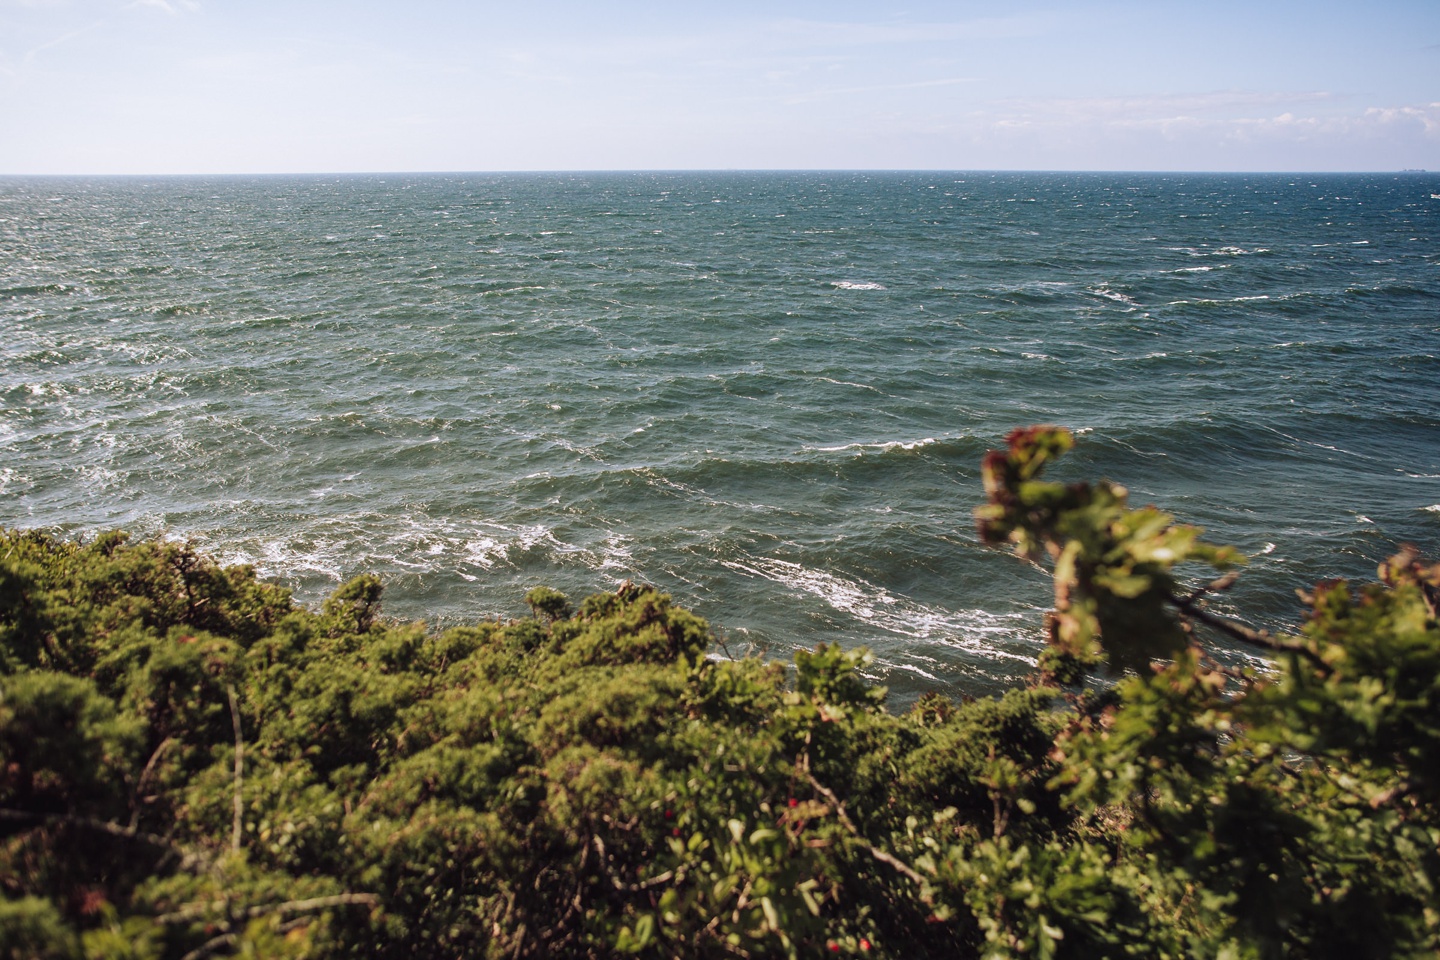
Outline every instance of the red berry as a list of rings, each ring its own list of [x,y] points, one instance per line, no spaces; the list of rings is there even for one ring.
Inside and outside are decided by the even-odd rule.
[[[674,815],[673,810],[667,809],[664,812],[665,819],[672,819]]]
[[[678,827],[672,829],[672,836],[677,837],[681,836],[681,831]]]
[[[788,801],[788,807],[794,808],[798,806],[798,800],[792,797]]]
[[[862,951],[869,951],[871,947],[871,943],[866,939],[862,938],[859,942],[859,946]]]
[[[828,943],[828,949],[832,952],[839,952],[840,948],[838,943],[832,941]]]

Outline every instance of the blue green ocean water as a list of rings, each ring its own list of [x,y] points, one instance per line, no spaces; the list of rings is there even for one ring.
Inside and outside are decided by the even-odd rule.
[[[1295,589],[1327,576],[1366,576],[1402,540],[1440,554],[1440,175],[767,174],[634,174],[0,179],[0,524],[88,535],[107,527],[191,539],[228,561],[249,562],[311,603],[359,571],[383,574],[389,614],[444,624],[524,613],[523,591],[542,582],[579,596],[627,579],[655,583],[713,622],[729,650],[781,656],[823,640],[868,645],[900,701],[932,688],[993,689],[1024,673],[1037,650],[1048,585],[1043,573],[978,544],[972,527],[980,457],[1016,425],[1056,421],[1081,434],[1064,477],[1106,476],[1254,556],[1228,603],[1260,626],[1292,619]]]

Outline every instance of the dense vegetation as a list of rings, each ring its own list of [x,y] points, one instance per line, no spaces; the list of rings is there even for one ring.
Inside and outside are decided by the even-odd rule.
[[[0,538],[0,956],[113,958],[574,956],[1205,957],[1433,956],[1440,942],[1440,628],[1435,615],[1440,573],[1407,551],[1381,567],[1382,585],[1321,584],[1305,597],[1309,617],[1294,636],[1268,636],[1214,615],[1206,599],[1231,579],[1188,590],[1173,571],[1183,561],[1225,570],[1243,559],[1152,508],[1130,509],[1119,486],[1045,483],[1040,470],[1071,443],[1063,430],[1018,430],[984,465],[988,503],[977,511],[983,537],[1053,565],[1056,591],[1047,647],[1033,682],[995,699],[927,697],[898,717],[862,674],[867,654],[825,645],[787,665],[710,658],[707,625],[651,589],[627,584],[578,606],[549,589],[530,592],[533,619],[433,631],[380,618],[381,584],[372,576],[349,581],[313,613],[244,567],[221,568],[183,544],[104,536],[84,545],[26,531]],[[1266,668],[1235,668],[1207,651],[1206,636],[1266,648]]]

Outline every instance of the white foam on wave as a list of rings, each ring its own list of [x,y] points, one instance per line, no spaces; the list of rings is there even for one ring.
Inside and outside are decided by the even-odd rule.
[[[1256,248],[1252,250],[1248,250],[1237,246],[1224,246],[1211,251],[1198,254],[1204,256],[1219,256],[1232,257],[1262,254],[1270,252],[1268,248]]]
[[[256,544],[211,548],[221,565],[252,565],[262,578],[288,578],[317,575],[338,583],[343,579],[344,573],[340,560],[343,550],[337,542],[326,540],[307,542],[309,538],[297,538],[289,540],[268,540]]]
[[[1109,289],[1107,285],[1102,285],[1094,288],[1090,291],[1097,295],[1110,300],[1127,305],[1133,309],[1141,306],[1136,300],[1121,292]]]
[[[1440,504],[1435,504],[1420,508],[1422,511],[1431,513],[1440,514]]]
[[[877,657],[877,661],[886,667],[912,673],[934,682],[941,682],[941,678],[934,674],[912,663],[894,661],[886,659],[882,660]]]
[[[822,452],[843,452],[849,450],[861,452],[868,450],[887,452],[894,450],[912,451],[941,442],[938,438],[924,438],[919,440],[911,441],[858,442],[836,446],[822,447],[805,447],[805,451]]]
[[[870,385],[847,381],[836,380],[828,377],[815,377],[816,380],[833,384],[853,387],[868,390],[875,392],[882,392],[877,388]]]
[[[491,522],[486,525],[489,529],[484,532],[479,532],[464,542],[460,548],[463,561],[486,570],[508,561],[513,553],[523,553],[540,546],[547,546],[562,553],[577,552],[582,549],[562,543],[556,539],[550,529],[542,525],[521,525],[511,526]]]
[[[632,538],[623,534],[611,532],[604,540],[598,553],[600,560],[599,569],[603,570],[612,569],[631,570],[631,550]]]
[[[480,296],[488,297],[493,296],[500,296],[530,291],[542,291],[548,289],[543,285],[522,285],[503,287],[489,289],[479,292]]]
[[[876,282],[860,281],[832,281],[831,285],[837,288],[847,290],[886,290],[885,286]]]
[[[1222,299],[1200,298],[1189,300],[1179,300],[1167,302],[1167,306],[1196,305],[1217,306],[1221,305],[1254,301],[1267,301],[1273,299],[1268,295],[1256,295]],[[1280,299],[1289,299],[1288,295]]]
[[[721,560],[723,566],[741,573],[779,583],[792,589],[818,597],[834,609],[857,619],[869,627],[893,635],[937,643],[973,652],[982,652],[988,657],[1032,663],[1032,658],[1004,649],[994,642],[1000,637],[1017,638],[1024,636],[1032,623],[1027,614],[996,614],[977,609],[952,611],[929,606],[891,594],[883,588],[860,579],[853,580],[788,561],[771,558],[752,557],[747,560]]]
[[[286,538],[206,545],[223,563],[253,565],[263,577],[304,580],[318,577],[337,583],[358,571],[373,571],[383,575],[396,570],[424,575],[445,573],[476,583],[486,571],[515,566],[525,554],[538,550],[561,562],[577,563],[591,570],[631,571],[631,541],[627,536],[606,530],[601,541],[586,547],[560,540],[551,528],[538,524],[508,524],[492,521],[456,521],[437,517],[415,516],[399,521],[355,513],[320,525]]]

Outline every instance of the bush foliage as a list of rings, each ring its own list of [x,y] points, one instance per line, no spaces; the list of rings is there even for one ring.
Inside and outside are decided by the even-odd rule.
[[[885,711],[885,691],[863,677],[868,654],[824,645],[785,664],[711,658],[707,625],[650,588],[628,584],[578,605],[543,587],[527,596],[535,618],[434,631],[381,618],[379,580],[359,576],[312,613],[245,567],[220,567],[186,545],[106,535],[84,545],[29,531],[0,536],[0,957],[564,957],[568,956],[1209,957],[1435,956],[1440,934],[1440,633],[1435,612],[1440,573],[1407,550],[1380,568],[1381,584],[1322,583],[1304,598],[1308,617],[1294,636],[1269,636],[1213,614],[1206,600],[1234,577],[1187,589],[1175,568],[1184,562],[1225,571],[1244,559],[1153,508],[1131,509],[1121,486],[1044,482],[1041,470],[1072,443],[1058,428],[1030,428],[985,459],[981,535],[1054,567],[1055,597],[1047,648],[1031,684],[985,700],[928,695],[901,716]],[[1264,649],[1265,667],[1229,667],[1213,654],[1215,638]]]

